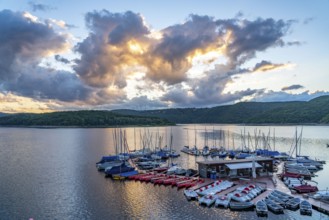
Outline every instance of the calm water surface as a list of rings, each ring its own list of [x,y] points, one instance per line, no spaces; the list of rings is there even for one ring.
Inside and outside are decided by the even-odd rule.
[[[182,191],[175,188],[159,186],[137,182],[117,182],[110,179],[105,179],[103,174],[96,171],[95,162],[99,160],[101,156],[115,152],[112,135],[113,129],[48,129],[26,128],[0,128],[0,219],[60,219],[252,219],[257,218],[255,212],[233,212],[224,209],[200,207],[196,202],[187,202]],[[254,134],[264,133],[265,138],[272,148],[282,151],[288,152],[294,144],[296,126],[257,126],[211,125],[180,125],[173,127],[132,128],[125,128],[130,149],[141,149],[139,137],[146,133],[154,137],[159,133],[163,138],[162,146],[169,142],[171,133],[173,136],[173,148],[180,150],[183,145],[192,145],[196,144],[201,148],[207,141],[209,146],[215,145],[224,145],[230,148],[237,148],[242,145],[241,132],[249,141],[249,146],[255,146]],[[326,146],[329,141],[329,126],[304,126],[302,136],[301,153],[323,160],[329,160],[329,150]],[[268,219],[329,219],[329,217],[314,211],[312,217],[301,217],[298,212],[285,210],[285,215],[276,215],[269,213]],[[325,189],[329,186],[329,161],[313,180],[318,182],[319,189]],[[196,168],[196,160],[204,159],[183,154],[175,161],[184,167]],[[262,146],[266,141],[258,141],[258,146]],[[297,127],[299,132],[303,127]]]

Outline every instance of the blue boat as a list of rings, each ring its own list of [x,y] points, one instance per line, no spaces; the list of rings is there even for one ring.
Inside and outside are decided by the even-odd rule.
[[[112,167],[108,169],[105,170],[105,173],[106,177],[113,176],[111,175],[117,174],[133,171],[135,170],[135,168],[128,165],[125,164],[127,163],[122,163],[121,165]]]
[[[115,155],[114,156],[112,155],[108,156],[103,156],[100,161],[96,163],[96,165],[99,164],[107,162],[111,162],[114,161],[119,160],[119,156]]]

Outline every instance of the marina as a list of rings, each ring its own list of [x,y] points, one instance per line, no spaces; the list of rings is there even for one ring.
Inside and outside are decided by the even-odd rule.
[[[235,191],[240,187],[252,184],[268,189],[251,200],[253,204],[260,200],[265,199],[272,191],[277,190],[308,201],[312,204],[312,219],[328,219],[328,215],[323,213],[328,209],[326,202],[313,199],[311,194],[300,195],[295,193],[289,193],[289,189],[277,174],[281,173],[284,167],[283,162],[273,167],[273,176],[261,176],[266,174],[259,170],[255,179],[252,178],[252,174],[239,176],[238,178],[220,177],[218,172],[215,179],[199,177],[192,174],[190,182],[184,183],[191,183],[193,178],[205,180],[189,188],[179,188],[175,186],[155,183],[170,179],[161,169],[157,169],[158,176],[154,176],[147,181],[124,180],[123,173],[116,179],[115,175],[110,178],[104,178],[105,174],[96,170],[95,164],[104,155],[115,154],[115,147],[112,137],[112,129],[58,129],[54,130],[44,129],[38,130],[35,134],[32,130],[14,129],[22,137],[25,143],[30,143],[27,149],[32,149],[32,155],[19,148],[20,158],[29,158],[34,161],[33,166],[27,160],[23,169],[9,162],[4,155],[8,157],[15,157],[5,148],[1,148],[1,169],[7,168],[7,172],[3,171],[2,183],[9,186],[8,182],[14,174],[17,183],[24,187],[24,191],[10,191],[10,187],[3,191],[0,185],[2,195],[2,216],[8,216],[15,219],[24,216],[39,219],[47,219],[47,215],[65,219],[72,218],[69,213],[73,213],[75,218],[86,219],[100,219],[110,215],[117,219],[123,218],[158,219],[160,215],[162,219],[202,219],[206,217],[210,219],[218,219],[218,215],[225,219],[250,219],[257,218],[256,207],[252,211],[234,210],[222,205],[216,205],[216,200],[210,208],[206,208],[193,199],[189,202],[184,193],[184,189],[195,190],[211,185],[217,180],[234,182],[233,186],[216,194],[218,199]],[[326,153],[321,147],[327,148],[318,138],[313,143],[309,136],[308,130],[304,126],[305,141],[302,148],[303,154],[321,160],[326,159]],[[179,165],[179,167],[198,171],[198,161],[224,161],[222,159],[211,157],[189,155],[181,153],[180,157],[172,159],[172,163]],[[269,210],[267,219],[310,219],[308,215],[301,215],[299,210],[284,209],[284,214],[276,214]],[[16,194],[26,200],[31,195],[41,195],[38,200],[32,202],[37,207],[42,206],[44,211],[40,213],[35,209],[24,209],[25,205],[19,201],[8,203],[10,196]],[[323,164],[323,169],[317,172],[312,180],[316,181],[320,192],[324,192],[328,183],[326,173],[329,164]],[[174,135],[172,149],[178,152],[186,141],[185,137],[177,139],[177,135],[186,133],[185,126],[172,127]],[[283,151],[291,146],[292,138],[288,139],[283,142],[277,141],[277,151]],[[134,142],[134,129],[126,128],[127,141],[130,146]],[[294,127],[287,131],[285,126],[281,130],[276,128],[276,136],[293,133]],[[139,174],[139,178],[154,175],[151,170],[144,170],[145,174]],[[19,144],[13,144],[11,139],[4,140],[7,146],[22,146]],[[159,131],[165,133],[166,129],[160,127],[150,130],[155,133]],[[52,198],[61,198],[63,205],[47,199]],[[74,142],[76,136],[84,137],[83,142]],[[198,133],[199,146],[203,144],[202,134]],[[314,152],[308,152],[307,144],[314,146]],[[45,170],[51,170],[55,172],[47,172],[47,176],[39,174]],[[12,207],[16,207],[21,212],[16,215]],[[40,151],[46,142],[49,146],[44,151]],[[186,174],[182,176],[169,174],[178,178],[186,178]],[[317,130],[317,134],[321,134],[321,128],[311,127]],[[170,140],[170,127],[168,127],[168,144]],[[245,127],[236,127],[238,133]],[[30,170],[29,175],[25,172],[25,168]],[[238,137],[234,145],[239,145]],[[225,128],[222,124],[216,129]],[[71,169],[62,169],[64,165]],[[62,140],[59,145],[56,140]],[[167,161],[164,166],[169,166]],[[139,144],[139,138],[135,141]],[[140,149],[137,145],[136,150]],[[41,136],[37,135],[42,132]],[[10,134],[6,133],[9,138]]]

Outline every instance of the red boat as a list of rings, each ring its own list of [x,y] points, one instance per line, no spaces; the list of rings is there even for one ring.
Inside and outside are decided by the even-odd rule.
[[[155,175],[151,173],[146,173],[148,174],[142,174],[136,177],[135,176],[135,181],[139,181],[143,178],[144,178],[148,176]]]
[[[155,184],[153,185],[160,184],[158,185],[165,183],[163,182],[174,178],[174,176],[166,175],[166,177],[165,178],[161,178],[157,179],[153,182]]]
[[[155,181],[163,179],[167,179],[169,177],[165,174],[161,174],[160,176],[155,177],[150,180],[150,182],[154,183]]]
[[[191,180],[183,181],[179,183],[177,183],[177,187],[180,188],[188,188],[194,186],[198,183],[202,182],[204,180],[193,179]]]
[[[184,177],[182,178],[181,178],[171,183],[173,184],[170,185],[175,186],[176,186],[180,183],[185,182],[189,180],[190,180],[192,179],[188,177]]]
[[[143,181],[148,182],[153,178],[158,176],[158,174],[154,174],[146,176],[140,178],[139,180],[142,182]]]
[[[301,174],[293,173],[285,172],[287,173],[283,173],[281,176],[281,178],[288,177],[296,178],[300,178],[303,176]]]
[[[146,175],[151,175],[149,174],[139,174],[135,175],[128,177],[129,180],[136,180]]]
[[[295,186],[294,189],[295,190],[299,193],[306,193],[317,192],[318,190],[317,186],[315,186],[304,184],[306,185]]]
[[[169,179],[163,181],[163,185],[171,185],[171,184],[179,179],[183,179],[180,177],[178,177],[174,176],[173,178],[169,178]]]

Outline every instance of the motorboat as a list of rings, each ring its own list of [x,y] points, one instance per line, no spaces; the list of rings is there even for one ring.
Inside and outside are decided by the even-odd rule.
[[[249,209],[254,207],[254,203],[250,201],[246,202],[233,202],[231,201],[229,205],[230,209],[235,210],[244,210]]]
[[[300,198],[293,198],[289,200],[286,202],[286,207],[287,209],[296,210],[299,208],[300,202],[301,201]]]
[[[307,201],[306,200],[302,200],[300,203],[300,214],[305,215],[312,215],[312,208],[311,204]]]
[[[197,200],[198,198],[198,194],[193,190],[189,189],[185,189],[184,192],[184,194],[188,201],[193,200]]]
[[[307,185],[309,184],[303,184],[305,185],[296,186],[292,188],[297,191],[299,193],[306,193],[317,192],[318,190],[317,186]]]
[[[272,200],[268,198],[267,198],[264,200],[269,210],[273,212],[274,213],[278,214],[279,213],[283,213],[284,208]]]
[[[256,212],[258,216],[267,216],[268,214],[268,208],[265,202],[266,201],[260,200],[258,201],[257,201],[255,205],[256,207]]]
[[[221,207],[228,208],[231,200],[231,196],[227,196],[223,195],[224,196],[219,196],[215,201],[215,207]]]

